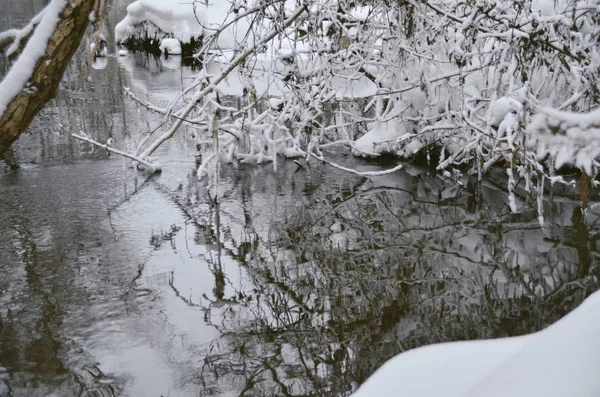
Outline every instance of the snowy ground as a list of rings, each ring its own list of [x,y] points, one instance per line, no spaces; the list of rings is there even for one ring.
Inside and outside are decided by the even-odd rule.
[[[427,346],[401,354],[390,360],[364,383],[353,396],[358,397],[404,395],[414,397],[529,397],[533,396],[556,397],[572,396],[589,397],[597,396],[600,389],[600,378],[596,375],[600,364],[600,344],[598,340],[600,333],[600,292],[596,292],[575,310],[553,325],[537,333],[525,336],[492,340],[458,342]]]

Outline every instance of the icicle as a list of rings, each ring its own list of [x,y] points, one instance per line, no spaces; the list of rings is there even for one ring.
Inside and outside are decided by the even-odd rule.
[[[537,189],[537,205],[538,219],[540,224],[543,228],[544,223],[543,206],[543,198],[544,182],[545,178],[544,174],[541,174],[541,177],[539,177]]]
[[[508,181],[509,203],[510,208],[512,213],[517,213],[514,191],[515,186],[515,182],[512,168],[507,168]]]

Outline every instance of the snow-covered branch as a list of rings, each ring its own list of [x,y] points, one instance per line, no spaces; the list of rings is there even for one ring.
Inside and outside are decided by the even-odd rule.
[[[226,69],[222,71],[218,77],[213,82],[208,84],[205,88],[197,91],[193,96],[191,101],[178,116],[180,117],[166,133],[165,133],[145,150],[140,155],[141,158],[145,158],[154,152],[157,148],[174,135],[183,122],[182,118],[186,118],[190,113],[202,99],[215,90],[219,83],[226,79],[229,74],[239,66],[258,49],[270,42],[276,36],[281,33],[281,30],[289,27],[306,11],[307,7],[303,4],[295,10],[291,16],[283,22],[281,29],[275,29],[264,37],[264,38],[256,43],[254,47],[250,48],[245,51],[231,62]]]
[[[140,100],[144,107],[176,119],[171,128],[138,155],[147,156],[175,133],[184,120],[194,123],[197,143],[213,155],[213,165],[221,162],[271,162],[277,168],[277,158],[308,157],[339,167],[327,158],[327,149],[345,146],[357,156],[375,157],[388,152],[404,159],[427,158],[442,174],[458,167],[479,177],[495,165],[507,168],[507,188],[512,211],[518,211],[513,197],[522,177],[529,193],[543,194],[538,180],[555,180],[554,170],[548,170],[543,156],[553,156],[554,165],[572,164],[594,177],[599,153],[564,120],[559,123],[566,133],[542,138],[539,117],[533,117],[540,107],[580,112],[596,108],[600,96],[597,89],[600,70],[597,45],[600,38],[597,4],[589,2],[527,0],[523,1],[449,0],[408,1],[393,3],[386,1],[308,0],[295,10],[289,9],[291,2],[260,2],[252,5],[236,2],[214,8],[222,17],[222,23],[209,22],[203,8],[197,6],[195,17],[208,40],[196,55],[203,59],[203,68],[174,101],[162,108]],[[239,87],[237,105],[223,104],[231,90],[231,80]],[[559,128],[546,116],[546,130]],[[566,149],[565,139],[578,149]]]
[[[539,112],[532,121],[528,129],[530,136],[530,144],[535,147],[539,158],[543,158],[549,155],[553,159],[555,168],[559,169],[564,165],[570,165],[582,169],[589,175],[594,175],[598,172],[594,162],[600,157],[600,108],[585,114],[577,114],[555,110],[550,108],[539,108]]]
[[[154,172],[158,172],[162,170],[160,164],[148,162],[140,158],[114,148],[107,143],[103,144],[96,141],[86,136],[75,134],[70,134],[75,138],[82,141],[86,142],[110,152],[130,159],[146,167],[149,171]]]
[[[4,51],[7,57],[14,58],[20,53],[27,43],[36,28],[42,19],[46,11],[45,7],[39,14],[32,18],[28,25],[21,29],[13,29],[0,33],[0,51]]]

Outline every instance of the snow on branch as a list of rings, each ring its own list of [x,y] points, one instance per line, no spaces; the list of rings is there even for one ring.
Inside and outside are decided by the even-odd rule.
[[[18,54],[18,50],[24,47],[39,23],[42,19],[46,11],[45,7],[39,14],[32,18],[28,25],[21,29],[13,29],[0,33],[0,51],[4,51],[4,48],[9,47],[5,52],[6,56],[10,58]]]
[[[53,33],[60,19],[60,14],[66,5],[66,0],[52,0],[50,4],[36,18],[40,19],[39,23],[32,36],[29,40],[22,53],[0,84],[0,116],[2,116],[10,102],[16,97],[18,93],[24,90],[35,90],[35,87],[29,87],[27,83],[33,75],[35,67],[39,61],[46,53],[46,46],[50,37]],[[15,39],[23,37],[19,35],[15,35]],[[30,29],[34,29],[33,24],[30,24]]]
[[[241,64],[257,50],[269,42],[279,34],[283,28],[285,29],[294,23],[307,9],[306,5],[302,5],[295,10],[293,14],[283,22],[281,28],[273,30],[252,47],[248,49],[238,56],[220,74],[214,81],[203,89],[197,91],[188,105],[178,115],[180,118],[175,122],[171,128],[158,139],[138,156],[144,158],[151,154],[161,145],[175,134],[183,121],[204,97],[213,92],[218,84],[225,80],[227,76]]]
[[[151,163],[140,158],[122,151],[116,149],[112,147],[108,144],[103,144],[96,141],[86,136],[75,134],[74,133],[70,135],[77,139],[91,144],[113,153],[130,159],[146,167],[149,171],[154,172],[160,172],[161,168],[160,164],[155,163]]]
[[[359,171],[352,168],[345,167],[331,161],[327,160],[323,156],[318,156],[311,152],[307,153],[312,157],[332,167],[355,175],[362,176],[381,176],[391,174],[405,168],[405,164],[399,164],[394,167],[390,169],[378,171]]]
[[[31,25],[31,29],[27,28],[20,35],[24,36],[19,45],[26,43],[18,58],[11,66],[7,74],[0,83],[0,152],[4,151],[21,135],[38,113],[56,94],[63,76],[74,54],[78,49],[89,23],[89,16],[95,2],[87,0],[51,0],[44,11],[37,16]],[[28,31],[32,32],[28,41],[25,37]],[[32,27],[38,19],[37,27]]]
[[[345,147],[357,156],[375,157],[388,153],[409,161],[421,155],[441,173],[459,167],[480,178],[494,165],[506,168],[510,210],[519,211],[515,195],[521,178],[528,193],[543,194],[543,180],[561,181],[541,157],[550,155],[555,165],[570,163],[595,176],[599,153],[593,141],[584,137],[587,130],[594,136],[598,124],[563,120],[555,114],[533,117],[539,107],[578,111],[598,106],[600,26],[596,23],[600,9],[585,2],[533,0],[440,0],[391,2],[384,1],[308,0],[299,9],[290,9],[291,2],[226,2],[205,6],[195,1],[195,17],[205,36],[204,46],[195,54],[203,61],[201,70],[171,103],[162,107],[137,99],[142,105],[175,120],[169,130],[138,154],[143,159],[176,133],[181,124],[188,120],[198,145],[211,153],[211,166],[220,162],[272,162],[276,169],[278,158],[312,157],[349,172],[365,175],[327,160],[327,149]],[[219,15],[208,22],[208,15]],[[231,94],[238,100],[232,105]]]
[[[594,175],[593,169],[595,160],[600,157],[600,108],[585,114],[572,113],[560,111],[550,108],[540,108],[538,113],[529,126],[528,131],[531,135],[529,143],[537,148],[538,157],[543,158],[549,154],[554,161],[554,168],[559,169],[565,165],[571,165],[583,170],[589,175]]]

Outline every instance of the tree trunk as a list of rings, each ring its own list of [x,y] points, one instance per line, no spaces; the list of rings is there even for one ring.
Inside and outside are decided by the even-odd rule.
[[[4,152],[12,144],[29,125],[38,112],[57,94],[60,82],[69,63],[80,44],[89,22],[89,15],[94,8],[95,0],[68,0],[59,18],[56,28],[49,38],[44,56],[38,59],[32,74],[28,81],[28,86],[36,89],[21,90],[13,99],[0,117],[0,153]]]

